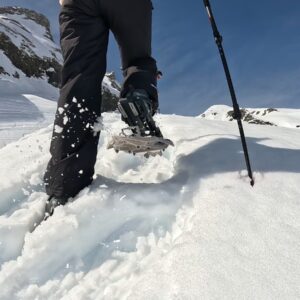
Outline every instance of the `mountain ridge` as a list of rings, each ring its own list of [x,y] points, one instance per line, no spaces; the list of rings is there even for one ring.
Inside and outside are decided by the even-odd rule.
[[[54,43],[50,28],[49,20],[43,15],[31,10],[19,7],[1,7],[0,10],[0,148],[30,132],[37,128],[43,127],[53,122],[56,106],[56,102],[59,97],[60,75],[63,60],[60,48]],[[102,83],[102,111],[116,111],[121,87],[115,77],[113,72],[106,74]],[[42,108],[48,106],[48,113],[45,115]]]
[[[19,7],[4,7],[0,9],[0,49],[5,56],[12,62],[12,69],[7,66],[1,66],[0,73],[20,79],[24,75],[29,78],[46,78],[48,83],[57,88],[60,80],[60,74],[62,59],[59,47],[54,43],[50,28],[49,20],[43,15],[31,10]]]
[[[242,121],[246,123],[259,125],[274,126],[278,126],[292,128],[300,128],[300,109],[274,108],[241,108]],[[233,115],[234,113],[232,107],[225,105],[213,105],[204,112],[197,117],[210,120],[234,121]]]

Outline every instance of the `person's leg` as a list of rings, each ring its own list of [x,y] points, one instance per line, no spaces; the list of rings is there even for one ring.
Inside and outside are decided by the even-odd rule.
[[[125,78],[121,94],[124,98],[131,88],[135,89],[144,89],[149,95],[153,103],[155,111],[158,105],[157,84],[157,68],[155,59],[151,55],[152,16],[152,4],[151,0],[99,0],[102,6],[108,21],[109,26],[113,33],[118,43],[120,49],[124,74]]]
[[[99,135],[93,132],[93,125],[101,113],[101,82],[106,70],[106,55],[108,40],[108,29],[105,23],[99,15],[99,10],[94,0],[64,0],[60,15],[61,44],[64,61],[62,72],[62,83],[55,120],[50,150],[52,157],[48,164],[44,179],[47,194],[66,201],[69,197],[73,197],[83,188],[91,184],[95,165]]]

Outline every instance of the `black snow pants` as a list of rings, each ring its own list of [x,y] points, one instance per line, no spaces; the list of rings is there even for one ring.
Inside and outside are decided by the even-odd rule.
[[[149,94],[155,107],[158,103],[156,86],[157,70],[156,62],[151,56],[152,0],[64,0],[59,17],[60,24],[61,46],[64,60],[60,93],[54,126],[50,150],[52,157],[48,164],[44,178],[45,186],[47,194],[66,201],[69,197],[73,197],[82,189],[92,183],[94,172],[94,166],[96,161],[99,133],[93,132],[93,126],[101,114],[101,83],[106,71],[106,55],[110,29],[115,37],[120,49],[124,79],[121,96],[126,95],[130,88],[145,89]]]

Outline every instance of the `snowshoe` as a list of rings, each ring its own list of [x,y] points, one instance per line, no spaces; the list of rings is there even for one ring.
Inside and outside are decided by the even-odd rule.
[[[139,153],[144,153],[146,157],[158,155],[162,155],[162,153],[169,145],[174,146],[174,143],[170,140],[164,138],[158,126],[157,127],[152,117],[154,113],[152,109],[152,105],[147,93],[143,90],[134,90],[128,94],[126,98],[121,98],[118,104],[118,108],[122,116],[122,120],[127,123],[129,127],[123,129],[119,135],[113,136],[107,147],[109,149],[115,149],[116,152],[123,151],[134,154]]]

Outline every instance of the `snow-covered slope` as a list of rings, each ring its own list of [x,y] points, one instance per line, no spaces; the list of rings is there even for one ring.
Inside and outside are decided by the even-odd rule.
[[[246,108],[241,110],[243,118],[243,121],[247,122],[251,124],[265,125],[274,126],[279,126],[291,128],[300,128],[300,109],[272,108]],[[198,117],[213,120],[233,121],[233,111],[231,107],[224,105],[214,105]]]
[[[29,55],[35,55],[39,57],[56,58],[56,59],[61,57],[60,50],[53,40],[50,30],[50,25],[48,19],[44,16],[28,9],[17,7],[2,7],[0,11],[0,22],[2,29],[1,31],[6,34],[18,49],[22,49]]]
[[[42,176],[49,157],[48,151],[51,132],[50,126],[5,147],[0,150],[0,264],[0,300],[65,299],[156,299],[165,300],[178,299],[300,299],[300,214],[300,133],[299,129],[244,124],[256,182],[252,189],[247,178],[236,123],[188,117],[159,115],[157,119],[165,136],[173,140],[176,146],[167,150],[162,157],[146,158],[106,150],[106,145],[111,134],[118,133],[123,125],[118,114],[108,113],[103,116],[105,129],[101,135],[94,183],[65,207],[59,207],[51,218],[29,233],[41,216],[46,197],[43,191]]]
[[[24,93],[38,93],[43,92],[43,96],[53,96],[53,86],[57,88],[59,81],[59,71],[61,67],[62,59],[61,53],[59,48],[54,42],[50,30],[50,25],[48,19],[44,16],[28,9],[17,7],[0,7],[0,87],[6,87],[3,91],[7,94],[16,94],[16,88]]]

